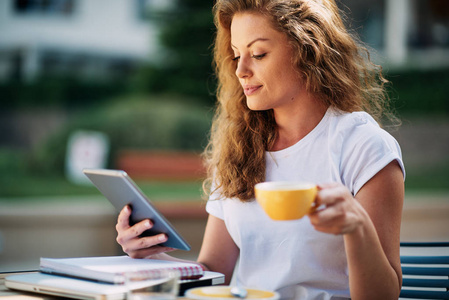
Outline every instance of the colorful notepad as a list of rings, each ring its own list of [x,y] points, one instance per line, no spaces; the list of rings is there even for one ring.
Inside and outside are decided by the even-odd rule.
[[[58,258],[40,258],[40,271],[45,273],[54,274],[103,282],[118,284],[124,283],[125,279],[124,274],[128,272],[141,272],[147,274],[153,272],[157,272],[162,269],[177,269],[181,274],[181,279],[195,279],[203,276],[203,270],[200,265],[193,263],[189,263],[149,259],[134,259],[127,256],[105,256],[101,257]]]

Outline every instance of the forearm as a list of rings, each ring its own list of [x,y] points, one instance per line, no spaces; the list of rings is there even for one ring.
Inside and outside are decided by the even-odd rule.
[[[401,275],[400,270],[395,270],[389,261],[382,247],[373,224],[367,215],[366,221],[355,231],[344,235],[344,239],[349,271],[349,280],[351,299],[357,300],[361,299],[365,300],[372,299],[398,299],[401,286]]]

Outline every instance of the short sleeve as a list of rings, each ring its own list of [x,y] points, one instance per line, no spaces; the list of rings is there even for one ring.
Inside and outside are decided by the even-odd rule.
[[[207,202],[206,207],[206,211],[210,214],[218,218],[223,220],[224,218],[223,206],[222,204],[223,200],[218,197],[217,196],[216,194],[212,194]]]
[[[397,161],[403,173],[405,180],[405,169],[403,164],[401,150],[397,141],[387,132],[379,127],[375,121],[366,115],[365,118],[361,118],[362,122],[357,123],[354,127],[351,128],[350,132],[342,145],[342,154],[341,167],[343,183],[349,188],[353,195],[356,195],[366,182],[367,182],[381,170],[393,161]]]

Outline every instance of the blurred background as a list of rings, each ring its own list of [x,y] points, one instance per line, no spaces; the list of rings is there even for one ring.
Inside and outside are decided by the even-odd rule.
[[[115,242],[116,211],[79,172],[84,166],[125,169],[192,245],[192,252],[174,253],[180,257],[195,258],[201,242],[206,217],[201,189],[204,172],[199,155],[206,145],[214,106],[215,79],[211,65],[211,47],[214,31],[211,9],[214,1],[187,0],[1,0],[0,5],[0,272],[37,269],[40,256],[55,257],[122,254]],[[403,124],[399,127],[386,127],[401,144],[407,172],[405,201],[401,239],[405,241],[422,240],[430,241],[449,240],[449,31],[449,0],[339,0],[338,4],[344,13],[347,25],[366,45],[374,62],[381,65],[388,80],[392,107]]]

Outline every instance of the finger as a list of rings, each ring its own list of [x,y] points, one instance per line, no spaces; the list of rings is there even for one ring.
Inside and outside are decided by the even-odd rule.
[[[142,250],[143,249],[147,249],[152,247],[159,246],[160,243],[166,242],[168,238],[166,234],[159,234],[153,236],[138,238],[133,239],[128,241],[126,244],[122,245],[122,248],[125,253],[130,253],[136,251]]]
[[[336,187],[340,184],[336,182],[332,182],[330,183],[325,183],[317,184],[317,186],[319,190],[324,189]]]
[[[341,212],[341,209],[339,204],[335,204],[335,205],[325,207],[312,213],[309,215],[310,221],[313,225],[324,224],[333,220],[341,216],[343,212]]]
[[[127,229],[128,233],[127,235],[128,235],[131,237],[137,237],[141,235],[147,230],[152,228],[153,226],[152,220],[146,219],[135,224]]]
[[[314,226],[315,230],[316,230],[323,233],[338,235],[344,234],[343,230],[340,228],[336,226],[328,227],[330,226]]]
[[[315,230],[325,233],[336,234],[342,234],[345,226],[345,215],[343,214],[337,209],[333,206],[331,206],[309,216],[312,226],[314,226]]]
[[[348,233],[356,229],[360,225],[362,221],[358,215],[346,205],[347,204],[342,202],[335,205],[329,206],[324,209],[317,212],[309,216],[310,221],[316,230],[327,233],[338,234],[343,234]]]
[[[316,202],[320,205],[324,204],[325,205],[327,206],[335,204],[342,201],[347,197],[351,195],[350,194],[346,187],[342,185],[338,184],[339,185],[323,188],[318,191],[317,196]]]
[[[116,227],[117,231],[129,228],[130,227],[129,223],[129,219],[132,211],[130,206],[128,205],[126,205],[120,212],[118,216],[117,221]]]
[[[117,230],[118,234],[116,240],[119,244],[123,246],[124,244],[133,239],[137,239],[142,233],[151,228],[152,228],[153,225],[151,221],[147,219],[140,222],[132,226],[125,229],[123,228],[119,228],[117,225]]]
[[[356,228],[350,224],[340,224],[342,225],[334,224],[327,224],[325,225],[318,225],[314,226],[315,230],[325,233],[340,235],[352,232]]]

